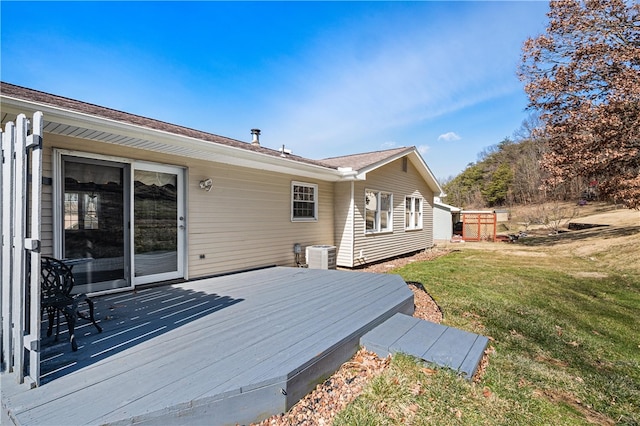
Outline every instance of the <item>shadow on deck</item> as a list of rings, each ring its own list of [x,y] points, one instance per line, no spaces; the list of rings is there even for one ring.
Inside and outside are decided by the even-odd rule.
[[[57,378],[85,367],[196,320],[244,300],[177,286],[164,286],[94,298],[95,315],[104,331],[99,334],[89,321],[79,320],[75,334],[80,349],[76,352],[71,352],[67,327],[62,315],[61,319],[59,340],[55,342],[55,324],[52,337],[46,337],[47,320],[43,320],[41,338],[42,345],[41,358],[41,385]]]

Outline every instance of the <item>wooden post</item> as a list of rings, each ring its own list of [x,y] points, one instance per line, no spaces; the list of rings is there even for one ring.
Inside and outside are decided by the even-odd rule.
[[[25,308],[25,251],[24,244],[26,225],[25,227],[26,204],[26,185],[27,177],[25,161],[27,126],[27,120],[25,114],[19,114],[16,121],[14,180],[15,184],[14,199],[15,198],[13,224],[13,256],[14,262],[13,266],[12,293],[12,320],[13,325],[12,330],[14,352],[13,357],[14,372],[16,373],[18,383],[24,383],[24,350]]]
[[[41,261],[40,257],[41,239],[41,204],[42,168],[43,113],[37,112],[33,115],[32,134],[27,138],[26,151],[31,159],[31,176],[30,219],[30,235],[25,241],[26,248],[29,252],[30,262],[30,280],[26,283],[30,288],[29,294],[30,298],[30,317],[28,334],[24,344],[29,353],[29,378],[32,386],[38,386],[40,375],[40,328],[41,320],[40,297]]]
[[[15,198],[13,182],[14,170],[14,155],[15,125],[12,121],[5,125],[5,130],[2,134],[2,247],[1,299],[2,303],[1,309],[2,325],[2,369],[11,372],[13,367],[12,355],[13,351],[12,346],[13,342],[12,335],[12,315],[11,311],[12,303],[12,288],[11,283],[12,277],[13,255],[12,245],[13,241],[13,211]]]

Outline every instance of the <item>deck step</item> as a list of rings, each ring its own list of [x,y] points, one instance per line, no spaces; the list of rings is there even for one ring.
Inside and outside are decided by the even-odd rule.
[[[360,340],[360,344],[381,357],[400,352],[416,357],[443,367],[447,367],[459,372],[470,381],[478,367],[488,343],[487,337],[455,328],[427,321],[400,313],[397,313],[389,319],[367,333]]]

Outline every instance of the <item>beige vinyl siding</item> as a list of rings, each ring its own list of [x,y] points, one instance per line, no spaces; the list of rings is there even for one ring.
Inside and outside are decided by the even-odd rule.
[[[353,233],[354,205],[352,199],[352,190],[353,182],[340,182],[335,184],[335,205],[334,210],[335,232],[335,240],[337,247],[337,265],[345,267],[354,267],[354,262],[353,248],[354,242]]]
[[[44,177],[53,177],[51,167],[52,149],[57,148],[184,167],[187,171],[186,217],[187,235],[186,247],[188,279],[270,265],[295,266],[293,244],[300,243],[303,247],[316,244],[334,244],[333,183],[310,180],[293,175],[288,175],[228,165],[210,161],[173,156],[64,136],[44,134]],[[307,222],[291,222],[291,184],[292,180],[318,185],[319,204],[317,221]],[[43,233],[43,253],[52,254],[52,186],[44,186],[44,192],[50,194],[43,198],[43,219],[48,225],[48,231]],[[213,189],[209,192],[199,189],[199,181],[206,178],[213,178]]]
[[[200,161],[191,162],[190,172],[189,229],[189,265],[193,277],[219,272],[239,270],[258,266],[277,265],[294,266],[293,245],[298,242],[304,248],[311,244],[334,244],[333,229],[333,189],[330,183],[302,179],[292,176]],[[318,185],[319,206],[317,222],[291,222],[291,184],[293,180]],[[214,187],[209,193],[197,189],[198,180],[211,176]],[[201,254],[205,254],[205,260],[200,259]]]
[[[433,193],[410,161],[406,173],[402,169],[402,159],[398,159],[367,174],[366,181],[355,182],[354,192],[355,210],[354,233],[354,257],[359,257],[361,250],[366,263],[374,262],[396,256],[425,249],[433,246],[433,228],[432,213]],[[393,232],[365,234],[365,189],[393,193]],[[418,230],[405,230],[405,196],[423,197],[423,228]]]
[[[41,254],[45,256],[53,256],[53,251],[52,243],[53,237],[53,211],[52,207],[53,203],[53,184],[43,184],[41,191],[41,239],[43,243],[42,245]],[[42,171],[43,181],[46,180],[51,183],[52,174],[51,147],[44,146],[43,150],[42,165]]]

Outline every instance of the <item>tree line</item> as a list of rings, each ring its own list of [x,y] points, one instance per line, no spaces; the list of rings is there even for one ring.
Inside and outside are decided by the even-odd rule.
[[[511,138],[507,138],[479,153],[477,162],[468,164],[464,171],[457,176],[448,178],[443,182],[443,188],[447,196],[444,201],[449,204],[467,209],[533,204],[552,200],[577,202],[598,199],[597,182],[587,177],[576,176],[550,188],[544,184],[549,175],[540,165],[547,148],[546,141],[534,135],[541,124],[538,119],[531,116]]]

